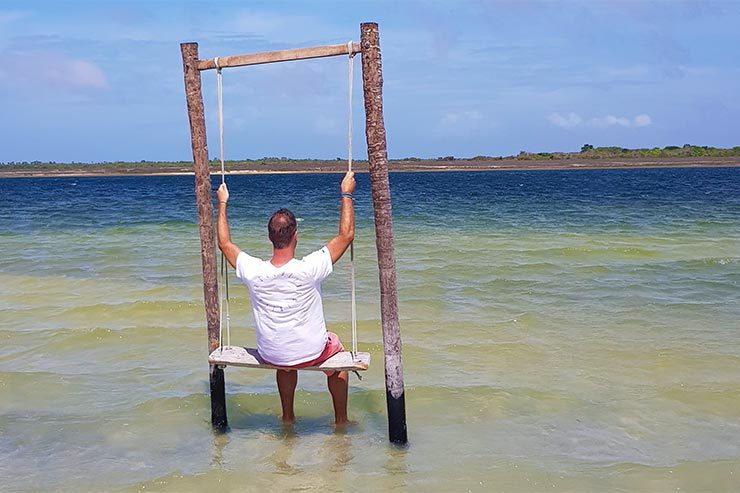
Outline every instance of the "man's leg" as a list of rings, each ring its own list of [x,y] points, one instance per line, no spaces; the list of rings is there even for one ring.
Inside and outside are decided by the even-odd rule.
[[[339,372],[335,371],[333,374],[327,377],[328,388],[332,396],[335,415],[335,423],[338,425],[348,423],[347,412],[348,388],[348,371],[343,371]]]
[[[294,398],[298,377],[298,372],[296,371],[276,370],[276,376],[277,384],[280,396],[282,408],[282,420],[284,424],[292,424],[295,422],[294,407]]]

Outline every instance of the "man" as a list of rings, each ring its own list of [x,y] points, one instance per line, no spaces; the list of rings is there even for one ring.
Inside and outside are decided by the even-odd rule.
[[[288,209],[281,209],[274,213],[268,223],[268,234],[273,246],[273,256],[268,262],[251,256],[231,242],[227,215],[228,189],[223,183],[216,192],[219,204],[217,226],[219,247],[231,265],[235,268],[237,277],[249,288],[255,322],[257,349],[264,360],[278,366],[298,368],[317,365],[344,349],[336,334],[327,332],[323,312],[320,284],[333,270],[333,266],[342,256],[354,239],[354,216],[352,196],[356,185],[353,172],[347,172],[341,183],[341,210],[338,234],[323,247],[300,260],[294,258],[298,235],[295,217]],[[327,383],[333,402],[336,425],[347,424],[348,371],[327,372]],[[294,370],[277,370],[276,379],[281,401],[283,424],[295,423],[293,404],[298,372]]]

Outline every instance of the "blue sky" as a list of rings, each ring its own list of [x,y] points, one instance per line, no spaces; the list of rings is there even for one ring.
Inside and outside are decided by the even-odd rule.
[[[364,21],[379,22],[383,57],[385,117],[390,158],[516,154],[520,151],[573,151],[586,142],[597,146],[650,147],[690,143],[726,147],[740,144],[740,2],[657,1],[376,1],[313,2],[63,1],[0,1],[0,136],[0,162],[31,161],[190,160],[191,156],[179,42],[198,41],[202,58],[344,42],[359,38],[359,24]],[[346,157],[347,59],[342,57],[224,70],[226,159],[272,156],[324,158]],[[203,73],[210,154],[218,156],[215,71]],[[359,58],[355,63],[355,156],[365,158]]]

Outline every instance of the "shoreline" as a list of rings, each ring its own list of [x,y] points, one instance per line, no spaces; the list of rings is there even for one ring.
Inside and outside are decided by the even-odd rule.
[[[608,159],[523,160],[517,159],[467,160],[421,160],[417,161],[397,160],[389,160],[389,172],[435,172],[528,171],[567,170],[680,168],[740,167],[740,157],[703,157],[699,158]],[[5,169],[0,165],[0,178],[30,178],[148,176],[187,176],[195,173],[186,166],[172,164],[152,165],[86,165],[60,165],[54,168],[35,169],[31,166],[14,169]],[[253,162],[229,164],[226,175],[273,174],[299,174],[344,173],[346,169],[346,161],[311,161],[306,164],[292,163],[267,165]],[[368,165],[366,161],[356,161],[353,168],[356,173],[368,173]],[[211,166],[211,175],[220,174],[220,166]]]

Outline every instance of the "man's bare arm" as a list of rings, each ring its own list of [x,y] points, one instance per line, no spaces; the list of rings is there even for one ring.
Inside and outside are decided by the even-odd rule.
[[[342,195],[341,202],[341,208],[339,228],[339,233],[326,244],[331,257],[332,263],[336,263],[340,259],[352,242],[354,238],[354,228],[355,224],[352,194],[355,188],[354,172],[348,172],[345,176],[341,184],[341,191]]]
[[[231,242],[227,214],[226,210],[229,197],[229,193],[225,184],[222,184],[217,191],[218,203],[218,218],[217,223],[218,245],[231,266],[236,268],[236,261],[238,256],[241,251],[238,246]]]

